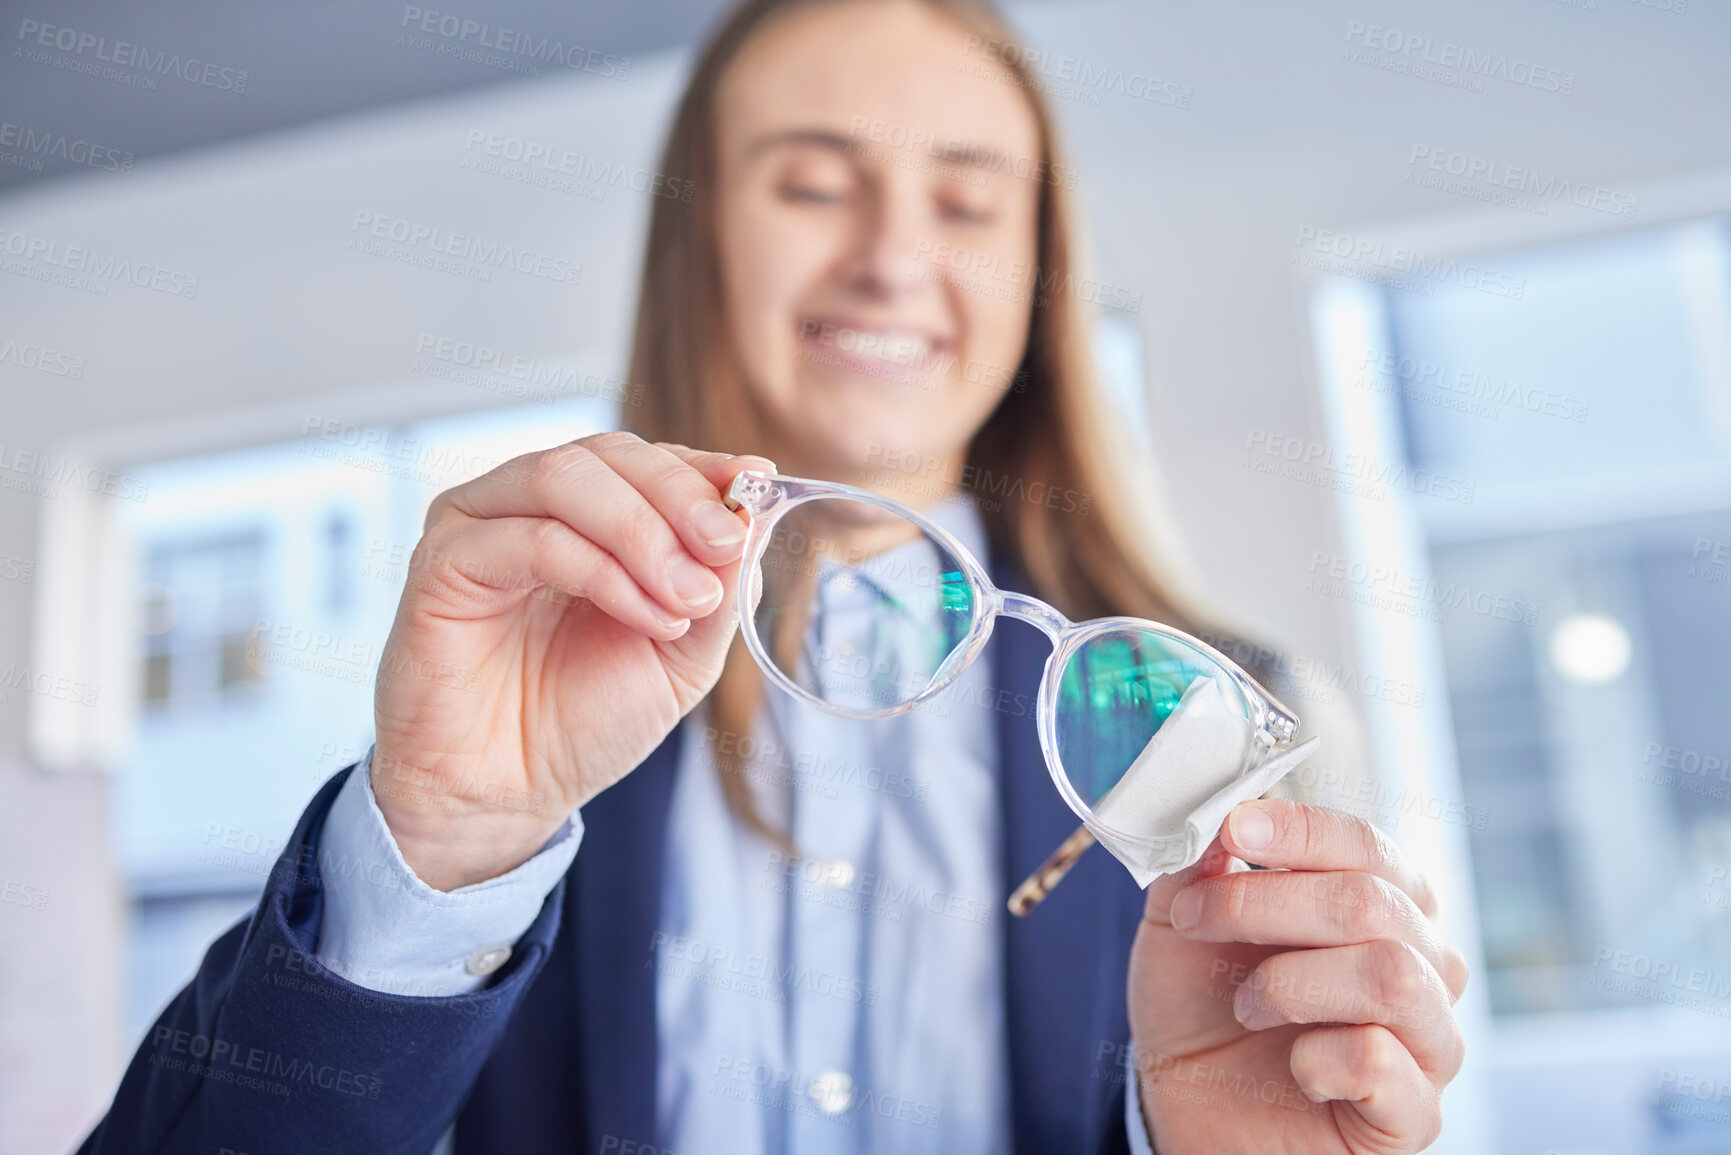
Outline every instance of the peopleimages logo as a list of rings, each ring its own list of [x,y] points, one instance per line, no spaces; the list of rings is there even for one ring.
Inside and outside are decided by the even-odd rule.
[[[578,152],[552,144],[476,128],[466,132],[465,153],[479,153],[482,160],[465,159],[464,165],[486,175],[509,175],[511,170],[487,165],[487,161],[504,162],[551,177],[570,177],[576,184],[620,188],[650,196],[691,203],[695,186],[687,180]],[[526,183],[540,183],[527,178]]]
[[[34,234],[0,228],[0,256],[21,258],[15,262],[6,262],[5,271],[42,280],[57,280],[64,277],[69,285],[106,295],[110,284],[123,283],[188,299],[196,299],[200,283],[199,278],[146,261],[139,261]]]
[[[1731,1007],[1726,1001],[1731,995],[1731,977],[1673,960],[1601,946],[1595,949],[1592,972],[1587,975],[1588,986],[1630,994],[1722,1017],[1731,1017]]]
[[[12,663],[0,670],[0,704],[8,701],[12,691],[19,689],[45,698],[91,707],[97,706],[100,687],[66,675],[55,675]]]
[[[803,965],[783,962],[761,953],[748,952],[686,936],[657,931],[652,935],[651,952],[660,973],[784,1003],[789,992],[820,995],[846,1002],[875,1006],[879,998],[878,984]]]
[[[504,462],[460,445],[445,445],[375,427],[363,426],[339,419],[309,415],[303,421],[302,453],[398,477],[434,483],[446,478],[468,479],[497,470]],[[522,485],[526,482],[527,472],[507,471],[497,479]]]
[[[990,249],[972,249],[947,242],[921,238],[915,242],[914,260],[921,266],[916,276],[929,281],[952,281],[964,290],[982,295],[1047,307],[1056,295],[1070,295],[1083,302],[1134,313],[1140,310],[1143,293],[1073,273],[1042,269],[1037,264],[1018,260],[1005,261],[1003,255]]]
[[[534,76],[539,74],[539,66],[554,66],[615,79],[626,79],[630,73],[631,60],[552,38],[434,10],[405,5],[399,27],[425,35],[419,38],[399,38],[399,43],[441,54],[502,66]],[[442,44],[426,38],[438,37]]]
[[[643,386],[570,366],[476,342],[436,335],[422,330],[416,339],[414,368],[422,373],[493,391],[547,403],[571,397],[596,397],[619,404],[642,405],[644,394]]]
[[[1459,609],[1496,619],[1528,626],[1535,626],[1539,609],[1537,604],[1457,582],[1442,582],[1428,575],[1409,575],[1395,567],[1379,566],[1321,551],[1313,551],[1306,590],[1446,623],[1448,611]]]
[[[86,166],[99,170],[126,174],[132,171],[135,157],[133,153],[53,132],[40,130],[8,121],[0,121],[0,149],[19,150],[16,159],[9,159],[5,153],[0,153],[0,163],[36,162],[23,165],[39,171],[43,160],[56,160],[75,165]]]
[[[146,46],[23,18],[16,38],[23,43],[17,54],[38,63],[55,64],[70,71],[95,73],[106,79],[123,80],[141,87],[155,88],[153,77],[166,77],[237,94],[246,92],[249,72],[166,51],[154,51]],[[140,77],[103,69],[93,61],[144,74]],[[77,59],[51,57],[45,50],[55,50]]]
[[[84,376],[85,368],[84,358],[28,342],[20,342],[10,337],[0,337],[0,364],[11,364],[55,376],[80,379]]]
[[[1380,500],[1382,487],[1391,487],[1466,504],[1473,503],[1477,483],[1422,467],[1410,467],[1404,463],[1387,462],[1370,455],[1356,452],[1337,454],[1334,448],[1323,443],[1260,429],[1253,429],[1248,432],[1245,448],[1247,461],[1259,457],[1367,484],[1365,495]]]
[[[886,146],[890,151],[920,153],[933,160],[978,174],[1010,175],[1016,178],[1061,185],[1066,188],[1076,188],[1078,171],[1070,166],[1052,163],[1043,157],[1014,156],[967,141],[950,138],[939,139],[931,130],[855,115],[850,126],[850,136],[854,141]]]
[[[579,285],[584,265],[568,258],[397,217],[357,209],[351,226],[350,249],[443,271],[459,272],[482,281],[490,280],[493,269],[508,269],[555,283]]]
[[[27,884],[15,879],[0,879],[0,902],[40,911],[45,910],[50,897],[48,888]]]
[[[1639,197],[1596,185],[1573,181],[1524,166],[1516,166],[1454,149],[1416,143],[1410,149],[1407,181],[1497,203],[1509,203],[1512,207],[1527,208],[1521,197],[1531,198],[1539,215],[1548,215],[1548,203],[1561,202],[1634,220],[1639,210]],[[1459,188],[1449,182],[1430,182],[1428,174],[1459,178]],[[1500,199],[1505,189],[1511,195],[1506,202]]]
[[[1434,283],[1441,282],[1495,296],[1518,300],[1524,298],[1525,278],[1496,272],[1471,262],[1460,262],[1453,258],[1429,255],[1421,251],[1339,231],[1302,224],[1295,240],[1294,261],[1324,271],[1356,276],[1367,264],[1382,274],[1408,274],[1419,279],[1417,283],[1421,289],[1434,291]],[[1396,282],[1395,287],[1411,287]]]
[[[1030,76],[1032,85],[1051,95],[1078,100],[1097,106],[1102,92],[1181,109],[1189,108],[1193,94],[1192,87],[1144,71],[1096,64],[1081,58],[1047,53],[991,38],[969,35],[963,55],[1018,68]]]
[[[141,503],[148,498],[149,483],[71,460],[0,443],[0,487],[47,498],[57,497],[61,487],[77,489]]]
[[[1356,385],[1380,392],[1398,392],[1409,400],[1427,402],[1475,416],[1497,419],[1503,407],[1578,422],[1587,420],[1591,402],[1552,391],[1523,386],[1488,374],[1402,354],[1365,348]]]
[[[1404,64],[1431,66],[1481,84],[1486,80],[1497,80],[1565,95],[1573,95],[1576,74],[1492,51],[1481,51],[1453,42],[1351,19],[1346,30],[1346,43],[1383,53]],[[1359,63],[1378,63],[1373,60],[1360,60]]]
[[[152,1030],[150,1064],[174,1071],[185,1071],[218,1081],[236,1082],[236,1075],[249,1075],[282,1082],[255,1088],[288,1096],[290,1088],[283,1084],[298,1084],[377,1101],[383,1080],[372,1072],[358,1072],[321,1062],[312,1057],[274,1052],[215,1035],[209,1036],[159,1024]]]

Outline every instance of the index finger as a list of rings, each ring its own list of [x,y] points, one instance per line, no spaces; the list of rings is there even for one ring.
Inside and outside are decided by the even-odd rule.
[[[720,452],[696,450],[681,444],[656,441],[657,446],[673,454],[699,472],[725,497],[734,478],[738,473],[748,470],[773,473],[778,472],[775,463],[759,455],[736,455]]]
[[[1263,867],[1319,871],[1361,871],[1378,876],[1400,888],[1428,918],[1437,915],[1436,894],[1425,876],[1407,863],[1396,845],[1380,829],[1358,817],[1325,807],[1276,799],[1263,799],[1241,803],[1231,812],[1219,838],[1233,855]]]

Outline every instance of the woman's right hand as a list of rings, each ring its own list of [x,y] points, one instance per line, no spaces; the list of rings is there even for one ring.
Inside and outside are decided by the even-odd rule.
[[[620,779],[646,757],[717,681],[737,623],[736,586],[747,519],[719,503],[735,474],[747,469],[775,471],[765,458],[702,452],[610,431],[517,459],[438,496],[431,505],[378,674],[375,699],[376,744],[371,774],[376,800],[408,865],[432,888],[449,890],[499,875],[532,857],[574,809]]]

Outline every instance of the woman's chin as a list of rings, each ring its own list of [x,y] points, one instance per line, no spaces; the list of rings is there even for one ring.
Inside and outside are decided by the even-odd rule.
[[[887,469],[903,468],[906,460],[923,461],[934,456],[914,448],[928,443],[908,421],[899,417],[885,419],[885,415],[853,406],[837,406],[815,403],[800,415],[801,441],[813,469],[820,469],[828,479],[856,484]]]
[[[828,461],[832,479],[851,482],[892,471],[932,476],[949,471],[947,458],[961,453],[974,432],[944,389],[954,383],[942,376],[926,378],[924,387],[887,383],[880,376],[825,366],[808,366],[800,375],[795,389],[791,425],[797,442],[808,449],[810,458]]]

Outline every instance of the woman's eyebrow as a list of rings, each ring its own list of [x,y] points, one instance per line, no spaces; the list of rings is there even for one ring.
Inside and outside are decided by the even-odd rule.
[[[864,154],[919,149],[948,164],[992,170],[998,170],[1008,163],[1008,155],[993,147],[954,140],[946,141],[940,150],[929,141],[918,145],[903,142],[900,146],[823,128],[796,128],[771,133],[753,141],[746,151],[748,159],[778,147],[801,146],[817,146],[850,156]]]
[[[805,128],[778,131],[759,138],[751,143],[746,152],[746,157],[753,157],[774,148],[803,145],[819,146],[843,153],[852,153],[859,142],[853,137],[827,129]]]

